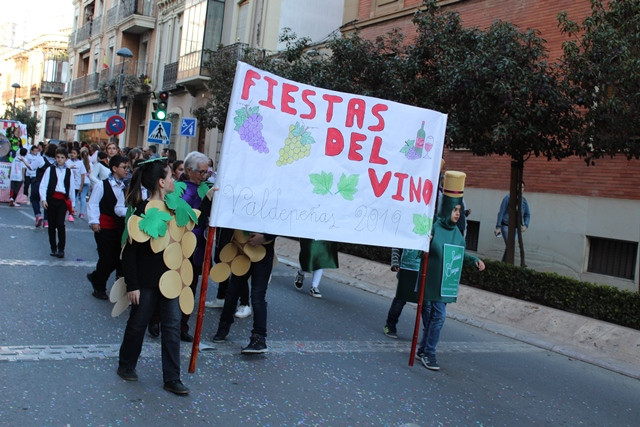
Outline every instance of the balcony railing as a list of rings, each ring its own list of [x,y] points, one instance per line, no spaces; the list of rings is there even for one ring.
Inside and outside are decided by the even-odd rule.
[[[93,26],[91,30],[90,36],[91,38],[91,35],[100,34],[102,30],[102,26],[103,16],[101,15],[96,17],[95,17],[93,21]]]
[[[92,73],[87,75],[86,75],[72,81],[71,88],[71,93],[70,91],[72,97],[81,95],[89,92],[93,92],[97,90],[100,73]]]
[[[235,43],[230,45],[224,46],[220,48],[216,51],[212,52],[212,56],[223,55],[221,56],[228,55],[230,59],[232,59],[236,61],[244,59],[245,52],[249,45],[245,43]]]
[[[121,21],[126,18],[132,15],[153,16],[153,0],[122,0],[119,6],[118,21]]]
[[[90,36],[93,23],[92,22],[88,22],[88,23],[84,25],[76,31],[76,43],[79,43],[88,39],[89,39]]]
[[[146,76],[150,76],[153,68],[153,63],[142,62],[131,60],[129,60],[124,63],[124,75]],[[122,70],[122,61],[112,67],[104,68],[99,72],[100,76],[99,81],[104,81],[118,77]]]
[[[63,82],[59,82],[41,81],[40,93],[55,94],[61,95],[64,93],[65,83]]]
[[[115,4],[117,5],[111,8],[107,11],[106,20],[106,27],[109,28],[116,25],[116,21],[118,16],[118,3]]]
[[[177,87],[176,83],[178,70],[178,64],[177,60],[176,62],[165,65],[164,68],[162,90],[171,90]]]

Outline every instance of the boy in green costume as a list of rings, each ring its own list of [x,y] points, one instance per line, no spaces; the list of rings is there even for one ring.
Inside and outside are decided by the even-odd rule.
[[[423,335],[418,347],[418,356],[426,368],[432,370],[439,370],[435,352],[446,316],[446,304],[457,300],[458,288],[463,264],[474,265],[481,271],[486,267],[483,261],[478,258],[465,253],[465,240],[456,225],[459,220],[466,174],[455,171],[445,172],[443,192],[435,223],[433,227],[426,276],[426,283],[422,309]],[[408,301],[417,301],[417,286],[411,286],[397,291]]]

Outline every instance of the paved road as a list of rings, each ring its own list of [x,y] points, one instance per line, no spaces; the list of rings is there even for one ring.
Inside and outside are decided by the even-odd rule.
[[[46,231],[33,229],[29,207],[13,209],[0,205],[0,300],[3,304],[0,320],[0,426],[72,426],[133,425],[137,426],[270,425],[384,426],[481,425],[579,425],[612,426],[639,425],[640,381],[449,319],[444,328],[439,349],[441,372],[430,372],[420,365],[407,366],[414,310],[409,307],[399,322],[400,340],[387,339],[381,332],[390,299],[326,279],[322,284],[323,299],[315,299],[292,288],[294,269],[282,263],[276,267],[269,290],[269,354],[258,356],[240,356],[239,348],[247,343],[252,318],[240,320],[233,325],[228,341],[200,354],[195,375],[186,373],[191,346],[182,347],[183,380],[192,390],[188,397],[175,396],[162,389],[159,341],[147,338],[138,369],[141,381],[129,384],[116,376],[117,354],[127,315],[111,319],[111,304],[91,297],[85,274],[91,270],[97,257],[92,234],[82,220],[68,226],[67,257],[62,261],[49,257]],[[219,311],[206,309],[203,338],[210,339],[216,328]]]

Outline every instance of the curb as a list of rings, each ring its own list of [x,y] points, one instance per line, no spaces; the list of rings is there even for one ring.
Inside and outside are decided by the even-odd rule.
[[[458,303],[448,305],[447,314],[449,318],[507,337],[633,378],[640,379],[640,331],[516,299],[463,285],[461,285]],[[324,275],[338,282],[389,298],[394,298],[396,282],[395,275],[386,265],[339,252],[339,270],[325,270]],[[279,237],[276,242],[276,251],[279,261],[288,266],[297,268],[299,247],[297,240]]]

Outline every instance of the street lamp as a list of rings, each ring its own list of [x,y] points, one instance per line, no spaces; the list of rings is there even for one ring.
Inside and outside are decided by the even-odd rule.
[[[10,86],[13,88],[14,88],[14,92],[13,109],[12,120],[15,120],[16,112],[16,97],[17,89],[21,88],[21,87],[18,83],[14,83]]]
[[[119,85],[118,89],[117,98],[116,115],[118,115],[120,110],[120,106],[122,94],[123,85],[124,77],[124,64],[126,58],[132,58],[133,54],[131,50],[125,47],[121,47],[116,53],[116,55],[123,58],[120,76],[119,79]]]

